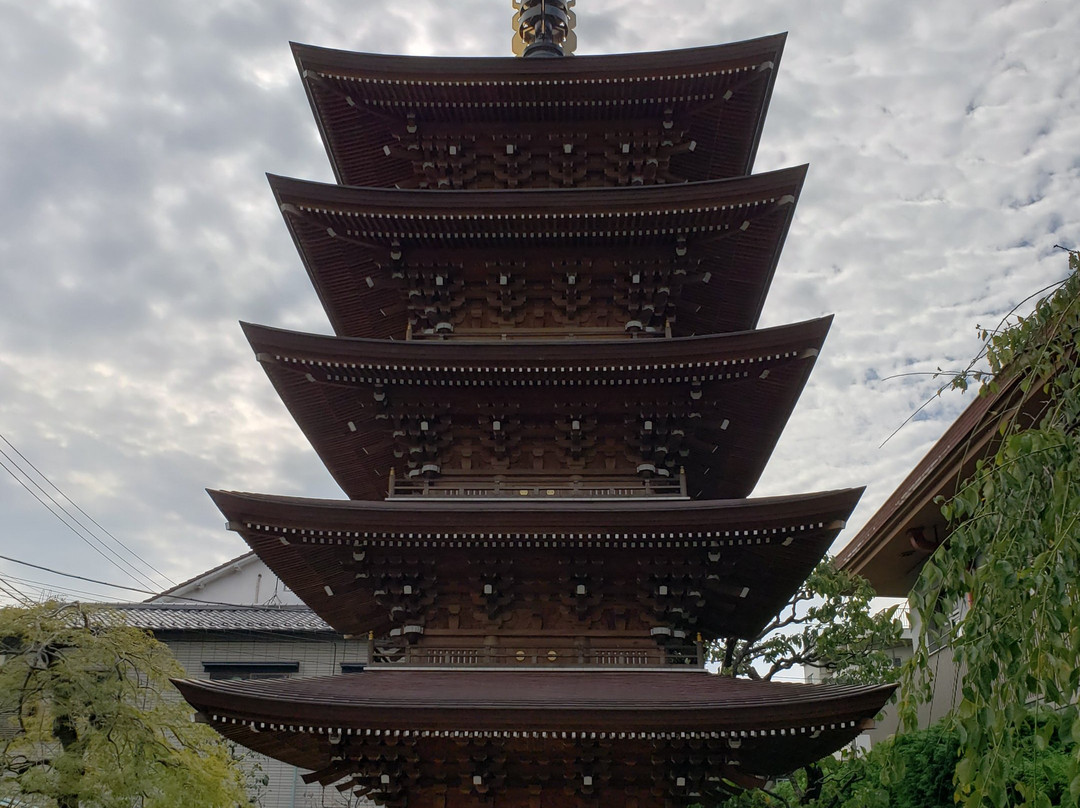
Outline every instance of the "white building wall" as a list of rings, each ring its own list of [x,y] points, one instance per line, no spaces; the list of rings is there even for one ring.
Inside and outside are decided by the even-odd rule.
[[[156,603],[194,604],[199,603],[249,605],[303,605],[298,596],[285,586],[261,559],[250,553],[232,560],[149,600]]]
[[[154,635],[168,645],[191,679],[210,679],[202,663],[211,662],[250,663],[269,662],[298,663],[299,670],[289,676],[302,677],[328,676],[341,673],[341,665],[366,662],[367,641],[345,640],[331,633],[286,634],[270,631],[158,631]],[[154,604],[186,605],[291,606],[304,604],[254,553],[248,553],[200,575],[150,600]],[[332,787],[324,789],[317,784],[307,785],[300,778],[305,772],[266,757],[243,750],[259,768],[259,775],[266,778],[266,786],[257,790],[260,808],[336,808],[374,805],[366,800],[349,799]]]
[[[157,632],[156,637],[168,645],[191,679],[210,679],[203,667],[203,662],[298,662],[300,670],[291,676],[306,677],[332,675],[341,673],[341,664],[365,663],[367,650],[366,642],[340,639],[332,636],[286,636],[269,633],[247,632],[230,633],[190,632]],[[317,784],[306,785],[300,777],[306,771],[241,749],[259,767],[258,774],[267,779],[266,787],[256,790],[261,808],[341,808],[345,806],[373,805],[369,801],[350,798],[331,786],[325,790]]]

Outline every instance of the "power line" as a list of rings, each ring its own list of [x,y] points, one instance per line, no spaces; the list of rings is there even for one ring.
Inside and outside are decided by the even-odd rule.
[[[10,582],[17,582],[22,585],[31,587],[36,590],[38,602],[55,597],[56,593],[76,596],[80,601],[106,604],[117,602],[106,595],[101,593],[61,586],[51,583],[33,580],[9,575],[6,579]],[[31,606],[35,601],[31,598],[27,598],[27,601],[22,605]]]
[[[0,577],[0,591],[12,598],[24,606],[29,606],[32,600],[17,588],[10,578],[4,578]]]
[[[0,455],[8,460],[20,474],[1,461],[0,466],[44,507],[73,533],[113,566],[137,582],[155,586],[153,581],[93,535],[76,517],[71,514],[18,465],[7,453],[0,449]],[[40,494],[34,491],[29,485],[34,486]],[[124,569],[118,561],[125,565],[128,569]],[[71,522],[75,523],[81,530],[77,529]],[[25,481],[19,475],[25,476]],[[112,559],[106,553],[112,554]],[[50,507],[49,503],[56,507]]]
[[[155,596],[163,595],[162,593],[129,586],[112,583],[58,570],[0,554],[0,560],[2,560],[43,571],[60,576],[114,588]],[[235,609],[256,609],[269,608],[256,604],[244,604],[205,600],[181,595],[170,594],[166,596],[172,599],[186,601],[197,604],[224,607]]]
[[[107,606],[119,606],[121,612],[126,605],[140,607],[142,603],[119,603],[101,594],[13,576],[7,576],[9,580],[36,587],[41,598],[52,592],[57,592],[98,599],[94,602]],[[321,644],[327,641],[322,638],[304,636],[292,629],[246,628],[229,629],[232,633],[275,641],[281,640],[283,635],[289,635],[290,641],[312,644]],[[247,604],[239,604],[202,600],[180,596],[169,596],[179,599],[189,601],[201,606],[209,605],[234,610],[253,610],[268,608],[263,606]],[[29,607],[33,602],[29,597],[23,604]],[[185,604],[161,604],[165,605],[187,605]],[[332,634],[338,634],[331,629]]]
[[[176,585],[175,581],[158,569],[103,526],[87,513],[46,475],[0,432],[0,439],[40,477],[48,483],[50,487],[58,493],[97,528],[141,563],[171,584]]]
[[[28,562],[0,555],[0,559],[24,566],[29,567],[61,576],[84,581],[113,588],[120,589],[146,594],[155,595],[160,593],[149,590],[111,583],[78,575],[70,573],[65,573],[46,567]]]

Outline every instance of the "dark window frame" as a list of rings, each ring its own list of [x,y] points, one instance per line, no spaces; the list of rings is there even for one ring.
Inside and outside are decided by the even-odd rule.
[[[299,662],[268,662],[202,661],[204,673],[209,674],[210,680],[243,680],[258,679],[287,678],[299,672]]]

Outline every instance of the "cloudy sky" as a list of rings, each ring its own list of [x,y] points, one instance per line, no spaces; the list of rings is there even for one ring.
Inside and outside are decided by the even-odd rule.
[[[0,555],[137,588],[166,587],[165,577],[114,565],[55,518],[17,481],[13,463],[39,469],[98,523],[170,579],[182,580],[245,550],[202,491],[205,486],[299,495],[340,495],[278,400],[241,336],[238,319],[325,333],[329,330],[265,182],[264,171],[329,182],[332,177],[287,46],[289,40],[340,48],[420,55],[509,55],[510,0],[202,0],[184,3],[132,0],[0,0],[0,430],[6,473],[0,474]],[[756,166],[758,172],[809,162],[811,170],[767,306],[763,326],[835,312],[837,319],[818,366],[757,493],[770,494],[866,484],[868,488],[846,542],[968,402],[960,393],[943,396],[881,445],[936,389],[934,369],[962,367],[977,349],[976,324],[993,325],[1020,300],[1065,275],[1067,258],[1053,247],[1080,243],[1080,5],[1072,0],[820,0],[810,3],[775,0],[581,0],[577,6],[580,55],[687,47],[790,32]],[[111,599],[141,597],[0,561],[0,575],[31,595],[64,587]]]

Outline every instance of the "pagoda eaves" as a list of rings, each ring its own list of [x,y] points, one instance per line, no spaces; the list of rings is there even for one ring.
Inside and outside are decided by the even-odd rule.
[[[337,502],[210,491],[233,528],[288,586],[342,634],[385,633],[418,617],[399,590],[407,584],[415,600],[428,598],[426,628],[451,632],[447,614],[455,613],[454,628],[474,632],[473,649],[482,638],[513,627],[507,616],[512,610],[544,611],[548,633],[567,638],[604,629],[604,606],[628,600],[640,604],[646,614],[640,633],[667,641],[675,632],[685,640],[700,634],[707,640],[755,636],[800,585],[845,524],[862,491],[853,489],[796,496],[731,500],[644,502],[523,501]],[[557,667],[585,659],[582,645],[577,655],[540,660],[543,667]],[[561,557],[560,571],[545,573],[543,562],[552,552]],[[659,665],[671,661],[652,656]]]
[[[399,339],[410,329],[437,328],[442,320],[451,333],[470,326],[480,334],[511,333],[522,326],[574,328],[601,324],[621,335],[636,321],[640,330],[665,329],[678,336],[750,329],[757,324],[805,176],[806,165],[749,177],[652,188],[456,192],[404,191],[336,186],[272,176],[269,182],[315,289],[338,335]]]
[[[733,44],[662,52],[553,59],[403,57],[357,53],[293,44],[294,56],[338,182],[344,185],[447,188],[488,187],[554,187],[589,176],[594,184],[614,185],[705,180],[750,174],[786,36],[782,34]],[[529,154],[528,161],[507,161],[507,145]]]
[[[598,794],[610,805],[678,805],[722,798],[740,785],[763,784],[763,777],[806,765],[853,739],[868,724],[895,686],[865,687],[812,686],[730,679],[695,671],[652,673],[428,671],[373,671],[358,675],[295,681],[249,683],[177,682],[183,694],[223,736],[315,772],[305,779],[365,792],[386,805],[474,806],[494,792],[511,805],[556,805],[569,808],[596,804]],[[539,783],[544,783],[549,802],[540,800]]]
[[[684,468],[691,497],[747,497],[760,475],[805,384],[831,322],[831,317],[803,323],[742,333],[643,341],[415,342],[351,339],[298,333],[245,324],[245,333],[277,391],[335,479],[352,499],[380,499],[388,493],[391,468],[404,477],[465,473],[474,478],[512,472],[650,474],[674,477]]]
[[[535,59],[438,59],[353,54],[294,44],[293,51],[339,186],[270,176],[275,198],[337,337],[243,325],[256,357],[330,472],[353,501],[336,503],[211,491],[230,524],[286,583],[335,628],[369,637],[369,670],[324,680],[178,685],[217,730],[246,746],[314,770],[307,778],[397,808],[471,808],[475,806],[685,808],[811,762],[850,741],[880,709],[893,687],[842,688],[741,681],[704,672],[706,642],[755,637],[806,577],[842,528],[861,490],[748,500],[820,351],[831,317],[754,332],[805,177],[805,166],[749,177],[785,36],[721,46],[652,54],[558,58],[572,44],[573,0],[514,0],[521,44]]]

